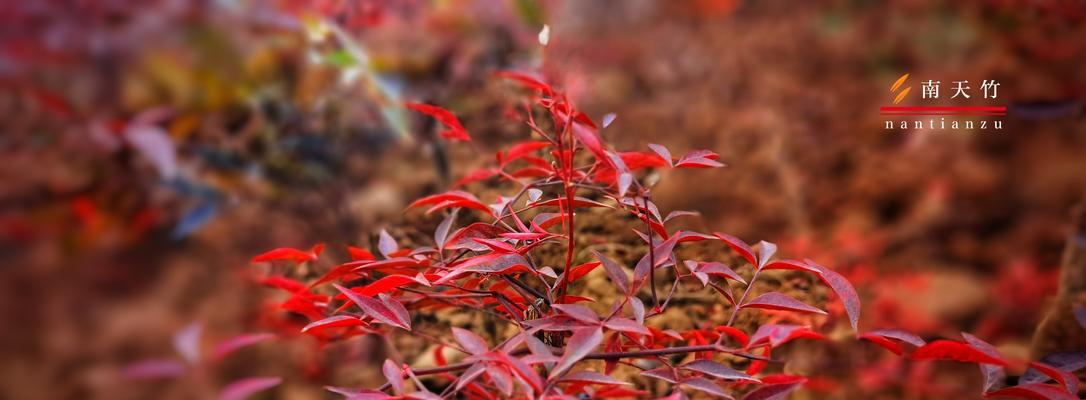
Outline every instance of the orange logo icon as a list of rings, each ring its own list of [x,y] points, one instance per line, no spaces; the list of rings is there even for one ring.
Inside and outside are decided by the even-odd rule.
[[[890,87],[890,92],[892,93],[897,91],[905,82],[908,78],[910,74],[906,73],[896,80]],[[905,88],[893,99],[893,104],[899,104],[907,95],[911,90],[911,86]]]

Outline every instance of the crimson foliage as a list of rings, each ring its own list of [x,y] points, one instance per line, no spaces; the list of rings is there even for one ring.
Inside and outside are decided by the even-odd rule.
[[[619,363],[643,369],[640,375],[672,384],[671,398],[683,398],[689,390],[727,398],[743,393],[746,399],[780,399],[809,380],[804,376],[759,374],[768,363],[782,362],[769,358],[771,350],[795,339],[828,340],[807,325],[767,324],[747,333],[733,326],[740,312],[802,313],[824,315],[825,311],[778,292],[752,293],[761,273],[770,270],[797,270],[815,275],[835,293],[853,330],[858,330],[860,302],[856,289],[840,274],[811,260],[776,259],[776,245],[763,241],[753,246],[731,235],[668,229],[670,220],[692,213],[679,211],[663,215],[652,199],[652,187],[643,180],[647,168],[693,169],[722,167],[717,153],[698,149],[676,159],[664,146],[651,144],[648,151],[615,151],[601,139],[600,128],[557,89],[529,74],[503,71],[496,76],[518,84],[530,95],[523,118],[533,137],[498,153],[496,165],[468,173],[455,187],[481,181],[496,181],[514,190],[491,203],[460,189],[420,198],[409,206],[445,215],[428,247],[404,248],[382,230],[376,253],[351,247],[352,260],[329,269],[306,284],[277,275],[263,277],[265,284],[291,293],[282,308],[311,320],[301,331],[325,341],[343,340],[361,334],[391,335],[414,334],[416,315],[450,307],[484,312],[518,328],[516,334],[490,342],[470,331],[453,327],[451,344],[425,333],[420,338],[465,353],[463,361],[448,364],[439,353],[437,367],[413,368],[400,361],[387,360],[382,370],[388,382],[381,387],[364,389],[329,388],[352,399],[405,398],[435,399],[456,394],[474,398],[515,397],[533,398],[578,396],[607,397],[643,396],[648,392],[610,376]],[[633,265],[625,265],[596,252],[596,261],[575,265],[577,209],[602,208],[637,219],[632,228],[644,242],[644,255]],[[907,353],[903,344],[917,347],[908,357],[917,360],[943,359],[977,363],[992,377],[1010,363],[982,340],[966,335],[966,341],[940,340],[929,342],[902,330],[882,329],[855,335],[900,355]],[[679,290],[712,288],[731,309],[728,324],[682,333],[654,328],[653,319],[663,313]],[[1018,395],[1051,398],[1072,397],[1079,384],[1073,375],[1039,362],[1033,367],[1058,384],[1044,383],[1044,379],[1010,388],[986,387],[994,395]],[[591,300],[571,292],[572,284],[600,265],[620,296],[603,314],[579,302]],[[750,278],[745,279],[730,266],[715,260],[679,260],[675,248],[694,242],[720,243],[746,262]],[[440,136],[450,140],[471,141],[469,133],[453,113],[432,105],[410,103],[406,106],[435,118],[448,129]],[[277,249],[256,257],[253,261],[292,265],[317,261],[323,245],[309,250]],[[564,265],[541,265],[536,254],[544,246],[564,246]],[[657,277],[670,268],[673,281],[667,291],[656,288]],[[738,371],[728,360],[750,360],[747,371]],[[456,226],[461,213],[477,213],[466,226]],[[693,360],[681,364],[668,355],[693,355]],[[420,376],[439,375],[428,387]]]

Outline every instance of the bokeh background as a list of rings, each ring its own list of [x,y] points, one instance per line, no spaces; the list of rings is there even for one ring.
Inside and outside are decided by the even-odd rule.
[[[251,347],[216,366],[178,380],[131,381],[117,372],[134,361],[173,356],[172,336],[193,322],[201,323],[205,345],[242,333],[271,329],[264,315],[272,296],[248,275],[250,257],[271,248],[329,243],[329,253],[344,259],[346,244],[369,246],[380,229],[404,229],[404,205],[491,161],[496,148],[527,136],[527,128],[508,118],[517,96],[490,75],[498,70],[542,71],[596,120],[608,112],[618,116],[605,135],[618,149],[641,150],[656,142],[681,152],[702,147],[718,152],[729,168],[667,176],[654,196],[662,208],[700,211],[709,229],[780,243],[786,253],[807,256],[847,273],[864,296],[864,327],[899,326],[933,337],[973,332],[1012,356],[1031,357],[1033,334],[1057,290],[1060,255],[1070,229],[1072,208],[1086,197],[1086,7],[1082,1],[821,1],[657,0],[553,1],[531,0],[429,1],[74,0],[5,2],[0,7],[0,255],[0,397],[16,399],[202,398],[235,377],[282,375],[284,384],[260,398],[330,398],[321,386],[371,383],[383,358],[361,345],[330,353],[299,336]],[[884,131],[877,108],[890,101],[889,85],[905,72],[919,80],[998,79],[1000,103],[1010,107],[1003,131]],[[870,358],[849,381],[799,391],[796,398],[888,398],[975,394],[979,371],[950,376]],[[401,110],[403,100],[434,102],[456,112],[475,139],[469,145],[440,142],[422,117]],[[550,27],[550,44],[543,49],[536,36],[545,23]]]

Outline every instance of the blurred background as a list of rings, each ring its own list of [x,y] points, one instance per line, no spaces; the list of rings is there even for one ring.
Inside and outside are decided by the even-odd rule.
[[[379,229],[403,229],[405,205],[488,163],[498,148],[528,136],[527,127],[509,117],[520,100],[490,74],[499,70],[542,71],[597,121],[608,112],[618,116],[605,135],[618,150],[645,150],[648,143],[661,143],[678,152],[703,148],[719,152],[728,169],[669,174],[654,194],[662,209],[700,211],[705,228],[780,243],[785,254],[812,258],[845,273],[864,296],[864,328],[899,326],[931,337],[975,333],[1014,357],[1031,357],[1034,331],[1056,294],[1058,272],[1074,206],[1086,198],[1086,6],[1082,1],[868,1],[610,0],[589,2],[530,0],[429,1],[43,0],[0,4],[0,255],[0,397],[15,399],[203,398],[234,378],[256,375],[281,376],[285,383],[260,398],[329,398],[323,384],[350,386],[372,381],[382,357],[357,348],[331,355],[305,337],[286,337],[248,348],[214,366],[178,379],[133,382],[117,372],[135,361],[175,356],[174,335],[197,322],[206,346],[238,334],[275,329],[263,311],[278,304],[248,274],[250,258],[270,248],[328,243],[332,258],[345,259],[345,245],[371,246]],[[919,80],[999,80],[999,104],[1009,106],[1002,131],[885,130],[877,106],[891,103],[889,85],[905,72]],[[871,353],[844,398],[917,398],[975,392],[980,374],[971,366],[965,380],[884,360]],[[400,108],[404,100],[436,103],[456,113],[475,139],[467,145],[441,142],[423,117]],[[842,388],[812,386],[796,398],[822,398]],[[550,44],[541,48],[537,33],[548,24]]]

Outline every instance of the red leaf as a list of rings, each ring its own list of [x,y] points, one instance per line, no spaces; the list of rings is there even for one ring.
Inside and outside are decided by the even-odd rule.
[[[554,304],[553,308],[574,319],[589,324],[600,324],[599,316],[589,308],[585,306],[573,304]]]
[[[848,280],[843,276],[835,271],[817,264],[810,260],[807,260],[807,264],[816,269],[821,280],[833,290],[843,303],[851,325],[854,331],[858,330],[859,315],[861,307],[858,293]]]
[[[825,336],[810,330],[807,326],[791,325],[766,324],[759,327],[757,331],[751,336],[746,348],[755,347],[759,347],[767,344],[771,347],[775,348],[792,340],[803,338],[825,340]]]
[[[624,164],[629,171],[634,171],[648,167],[662,167],[669,164],[659,154],[643,152],[633,151],[631,152],[622,152],[618,154]]]
[[[494,252],[470,258],[456,265],[453,269],[437,280],[433,282],[439,285],[458,278],[462,275],[470,272],[485,273],[501,273],[508,272],[516,267],[527,270],[526,266],[530,263],[521,255],[516,253],[501,253]]]
[[[763,360],[752,360],[746,371],[747,374],[753,376],[757,374],[763,370],[768,364],[768,362]],[[771,353],[771,347],[768,346],[764,347],[761,355],[766,358],[770,357]]]
[[[673,161],[672,156],[669,150],[665,147],[661,145],[657,144],[649,144],[648,146],[658,155],[659,155],[662,160],[666,162],[669,167],[673,167]]]
[[[532,232],[525,233],[517,232],[512,232],[508,233],[503,233],[498,236],[509,239],[520,240],[538,240],[552,235],[548,233]]]
[[[368,261],[375,260],[375,257],[369,250],[352,246],[348,246],[348,252],[350,257],[352,261]]]
[[[565,214],[553,213],[541,213],[532,218],[532,225],[544,229],[548,228],[560,222],[565,220],[567,216]]]
[[[758,262],[757,266],[759,270],[764,269],[766,265],[770,263],[770,261],[775,254],[777,250],[777,245],[773,243],[769,242],[763,240],[759,242],[759,247]]]
[[[466,200],[449,200],[437,204],[426,210],[426,214],[431,214],[438,211],[449,208],[470,208],[485,212],[494,218],[493,210],[485,205],[476,201]]]
[[[499,253],[518,253],[515,247],[507,242],[498,240],[482,238],[473,238],[474,241],[485,246],[490,250]]]
[[[1006,378],[1006,373],[1003,366],[981,363],[978,366],[982,373],[985,379],[983,392],[987,392],[1003,386]],[[962,335],[967,344],[991,357],[998,358],[1002,358],[995,347],[979,338],[970,334],[962,332]]]
[[[625,294],[629,292],[630,285],[628,276],[624,269],[612,260],[595,251],[593,253],[596,257],[601,262],[605,269],[606,274],[613,283],[618,286],[621,292]]]
[[[597,129],[589,124],[578,121],[575,121],[572,125],[572,130],[575,138],[581,143],[598,159],[606,159],[606,156],[603,145],[598,135]]]
[[[709,168],[722,167],[725,165],[715,160],[719,159],[719,155],[711,151],[705,150],[698,150],[689,153],[681,158],[680,160],[674,163],[674,167],[679,168]]]
[[[551,376],[559,376],[587,355],[599,345],[603,339],[602,329],[596,327],[576,330],[568,340],[566,348],[562,357],[551,371]]]
[[[419,284],[425,286],[431,286],[424,276],[418,275],[413,277],[405,275],[388,275],[377,280],[365,286],[352,288],[351,291],[363,296],[367,296],[371,297],[379,294],[388,292],[408,284]],[[346,298],[343,294],[335,296],[338,299],[344,299]]]
[[[1058,382],[1059,384],[1063,385],[1070,394],[1077,394],[1079,390],[1079,381],[1074,374],[1054,367],[1050,365],[1039,362],[1030,362],[1030,366]]]
[[[318,300],[315,296],[302,293],[294,294],[279,306],[285,310],[303,315],[311,319],[318,319],[322,317],[323,313],[323,307],[318,307],[314,302]]]
[[[943,339],[930,342],[913,352],[910,358],[914,360],[948,360],[977,363],[983,363],[1003,366],[1007,366],[1008,362],[1001,358],[993,357],[965,343]]]
[[[540,80],[527,74],[511,71],[499,71],[494,73],[494,76],[508,79],[516,81],[526,88],[538,91],[545,95],[551,96],[556,92],[548,85]]]
[[[899,356],[903,355],[904,350],[901,345],[884,337],[880,336],[869,336],[865,334],[858,336],[862,339],[869,341],[878,345]]]
[[[763,294],[741,306],[740,308],[753,308],[802,312],[820,314],[827,314],[824,311],[777,292],[769,292]]]
[[[718,232],[714,232],[715,236],[729,245],[732,249],[738,253],[753,266],[758,266],[758,263],[753,251],[747,243],[736,237],[726,234]]]
[[[324,248],[324,244],[317,244],[309,251],[305,251],[292,248],[279,248],[269,251],[257,256],[252,259],[253,263],[261,262],[282,261],[292,261],[299,263],[316,260]]]
[[[474,333],[461,328],[453,327],[452,330],[454,339],[467,351],[471,354],[476,355],[485,353],[489,351],[489,346],[484,339]]]
[[[761,381],[746,374],[714,361],[703,359],[690,362],[678,368],[702,373],[718,379],[733,380],[755,383],[761,383]]]
[[[432,351],[432,357],[434,358],[436,366],[443,366],[447,365],[447,360],[444,354],[445,345],[438,344]]]
[[[810,264],[795,260],[778,260],[767,263],[761,270],[795,270],[819,273],[819,269]]]
[[[612,377],[592,371],[578,371],[566,375],[561,378],[560,381],[565,382],[573,382],[589,384],[616,385],[630,385],[630,383],[621,381]]]
[[[262,279],[261,283],[267,286],[284,290],[293,293],[304,291],[306,290],[306,286],[302,283],[295,280],[279,276],[273,276]]]
[[[501,161],[501,165],[505,165],[511,162],[524,157],[536,151],[544,148],[550,146],[550,142],[544,141],[530,141],[519,143],[510,147],[505,153]]]
[[[480,222],[476,222],[458,230],[446,241],[446,248],[454,250],[463,249],[469,249],[475,251],[484,251],[488,248],[472,239],[477,238],[494,238],[505,232],[503,229],[492,225]]]
[[[351,263],[339,265],[333,268],[328,272],[312,283],[311,283],[309,287],[314,287],[334,280],[347,275],[353,273],[355,269],[359,267],[357,264]]]
[[[617,317],[613,317],[605,322],[603,325],[609,329],[648,336],[652,333],[644,326],[636,321],[625,318]]]
[[[679,380],[673,369],[665,367],[661,367],[656,369],[643,371],[641,375],[663,380],[670,383],[675,383]]]
[[[618,386],[611,386],[607,387],[601,388],[599,390],[595,391],[593,397],[602,399],[613,398],[646,398],[649,393],[643,390],[639,390]]]
[[[689,269],[709,275],[719,276],[726,279],[731,279],[744,284],[747,283],[742,277],[722,263],[718,262],[705,262],[690,260],[685,260],[684,262]]]
[[[494,356],[502,363],[509,367],[509,369],[521,382],[530,386],[535,393],[541,393],[544,386],[542,378],[538,374],[530,365],[522,359],[510,356],[508,354],[497,352]]]
[[[400,310],[395,308],[395,304],[402,308],[402,305],[379,301],[370,297],[358,295],[346,288],[337,284],[333,284],[333,286],[364,311],[369,316],[380,322],[407,330],[411,331],[410,320],[404,317]],[[395,303],[395,299],[390,302]]]
[[[1077,396],[1070,394],[1055,386],[1039,383],[1031,383],[1001,389],[986,393],[984,397],[1007,397],[1042,400],[1078,400]]]
[[[1068,352],[1060,352],[1049,354],[1041,358],[1040,362],[1068,372],[1075,372],[1082,368],[1086,367],[1086,352],[1080,352],[1070,351]],[[1035,369],[1031,368],[1020,378],[1020,383],[1038,383],[1045,382],[1048,378],[1044,375]]]
[[[457,188],[479,181],[486,180],[499,174],[499,170],[492,168],[483,168],[474,171],[466,175],[454,183],[452,187]]]
[[[491,215],[494,215],[490,209],[471,193],[457,190],[447,192],[424,197],[415,201],[408,206],[408,208],[413,208],[424,205],[434,205],[426,213],[431,213],[438,210],[451,207],[465,207],[484,211]]]
[[[783,400],[788,394],[797,389],[806,381],[806,378],[800,377],[796,377],[796,379],[779,383],[769,384],[761,386],[746,394],[742,400]]]
[[[219,394],[218,400],[243,400],[258,392],[277,386],[282,382],[282,378],[278,377],[252,377],[237,380],[225,386]]]
[[[658,244],[654,249],[654,254],[655,258],[652,263],[656,266],[659,266],[672,257],[673,250],[681,237],[678,233]]]
[[[470,141],[471,139],[467,131],[462,125],[457,117],[451,112],[440,107],[420,103],[408,102],[404,104],[408,108],[430,116],[434,118],[448,128],[448,129],[440,134],[444,138],[452,140]]]
[[[716,396],[731,400],[733,398],[725,392],[720,386],[707,379],[698,377],[684,379],[678,383],[681,385],[697,390]]]
[[[382,372],[388,383],[396,395],[402,395],[404,391],[404,383],[402,369],[393,361],[387,358],[382,365]]]
[[[583,264],[575,266],[571,268],[569,281],[571,282],[575,281],[584,276],[593,270],[601,265],[601,262],[588,262]]]
[[[749,336],[744,332],[740,329],[728,326],[716,326],[715,330],[724,334],[725,334],[739,342],[741,347],[746,348],[749,342]]]
[[[364,325],[364,322],[360,319],[354,316],[346,315],[336,315],[312,322],[301,329],[301,332],[305,333],[311,331],[333,328],[359,326]]]
[[[903,349],[901,345],[891,339],[911,344],[918,347],[923,346],[927,343],[916,335],[906,331],[897,329],[880,329],[858,335],[858,339],[867,340],[880,346],[898,355],[903,355]]]
[[[214,348],[213,353],[214,358],[220,359],[233,352],[239,349],[274,338],[276,335],[269,333],[256,333],[254,334],[246,334],[233,337],[221,342]]]
[[[868,336],[876,336],[894,339],[911,344],[918,347],[926,345],[926,343],[922,338],[912,333],[898,329],[877,329],[879,330],[874,330],[861,335],[861,337]]]

